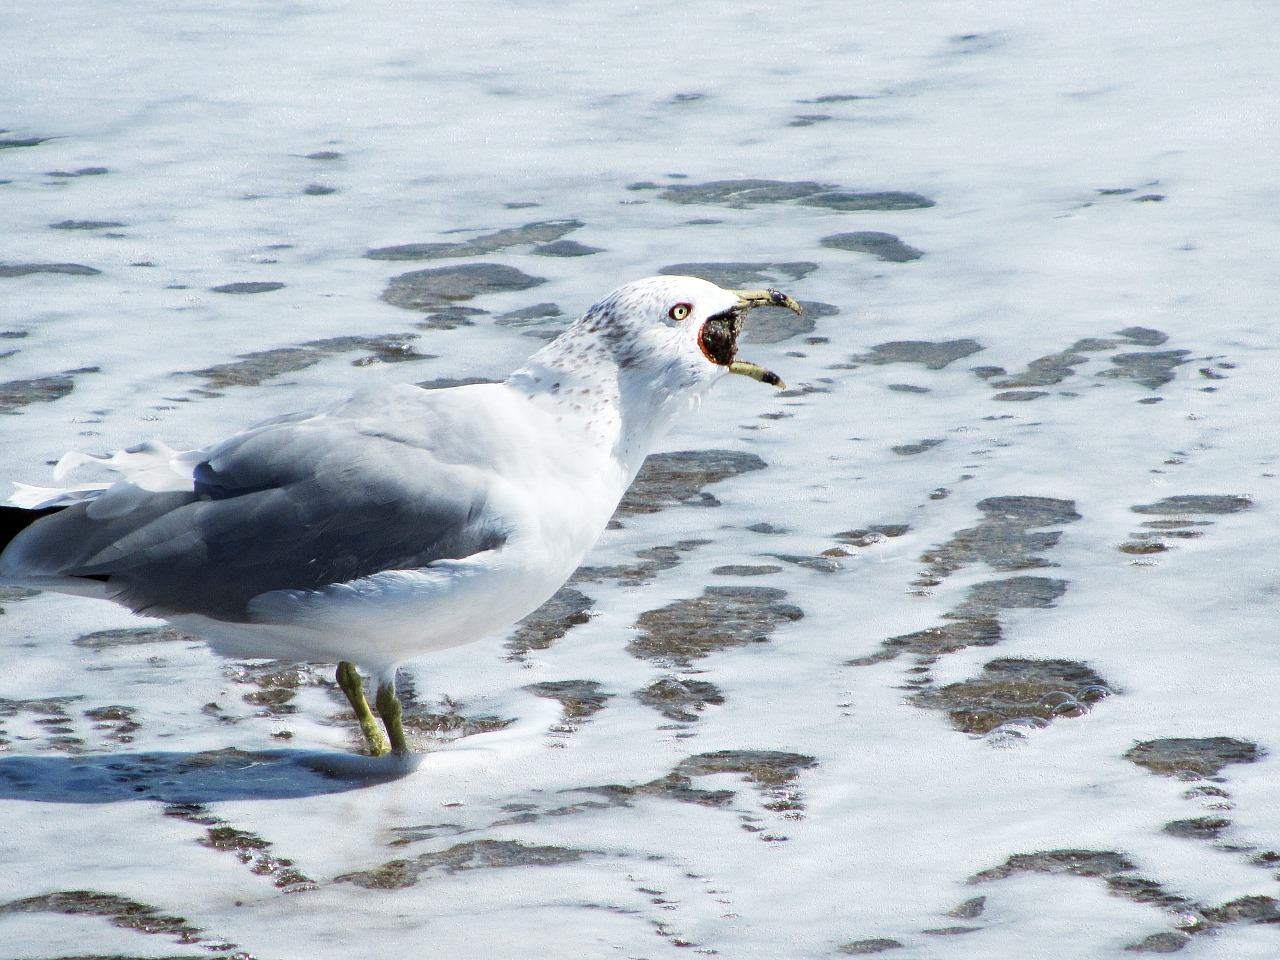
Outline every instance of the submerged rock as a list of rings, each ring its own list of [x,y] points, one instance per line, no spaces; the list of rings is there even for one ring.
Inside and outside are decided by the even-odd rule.
[[[802,205],[821,207],[842,211],[886,211],[927,208],[934,205],[934,201],[915,193],[900,191],[874,192],[860,192],[841,190],[834,185],[808,181],[785,181],[754,179],[712,181],[700,184],[683,184],[669,186],[659,194],[660,198],[677,203],[721,203],[733,206],[746,206],[751,204],[797,201]]]
[[[1114,349],[1121,345],[1120,341],[1104,338],[1083,338],[1076,341],[1066,352],[1071,353],[1096,352]]]
[[[975,562],[984,562],[1001,571],[1015,571],[1050,566],[1049,562],[1035,554],[1056,546],[1062,535],[1060,531],[1031,532],[1037,528],[1080,520],[1074,501],[1050,498],[1014,495],[986,498],[976,505],[986,515],[978,526],[958,531],[951,540],[922,554],[920,560],[929,565],[929,572],[936,577],[944,577]]]
[[[1106,890],[1109,894],[1127,899],[1137,903],[1149,904],[1166,910],[1179,912],[1197,909],[1197,905],[1188,898],[1166,890],[1159,882],[1132,873],[1120,872],[1105,877]]]
[[[255,833],[237,828],[225,820],[211,813],[207,806],[199,803],[172,803],[165,807],[165,816],[206,827],[206,835],[197,840],[198,844],[213,850],[234,854],[237,860],[246,865],[255,875],[269,877],[274,885],[283,892],[292,893],[317,889],[317,883],[295,867],[294,861],[271,854],[272,842]]]
[[[1089,357],[1068,351],[1044,356],[1030,362],[1026,371],[1011,377],[991,381],[991,386],[1000,389],[1040,387],[1054,385],[1075,374],[1074,367],[1089,362]]]
[[[815,104],[842,103],[870,99],[870,97],[864,95],[842,94],[825,94],[813,98],[798,100],[797,103]]]
[[[900,456],[909,456],[921,454],[945,442],[943,438],[927,438],[914,443],[898,445],[892,447],[892,452]]]
[[[441,377],[419,382],[416,385],[424,389],[448,389],[458,386],[493,383],[498,383],[503,381],[482,377]]]
[[[837,948],[839,953],[845,955],[873,955],[896,949],[903,948],[904,944],[897,940],[888,938],[873,938],[844,943]]]
[[[693,787],[689,776],[674,772],[649,782],[634,786],[616,784],[577,788],[576,792],[590,793],[604,798],[604,804],[598,802],[572,807],[566,812],[577,812],[582,808],[603,806],[630,807],[638,797],[655,797],[711,807],[724,807],[734,799],[735,793],[730,790],[704,790]]]
[[[1180,951],[1194,936],[1207,933],[1225,925],[1237,923],[1275,924],[1280,921],[1280,902],[1267,895],[1245,896],[1218,906],[1207,905],[1171,891],[1160,883],[1136,874],[1136,866],[1123,852],[1063,849],[1013,855],[1002,865],[982,871],[970,877],[968,883],[975,883],[1002,880],[1021,872],[1056,874],[1102,879],[1109,894],[1137,903],[1152,906],[1176,917],[1180,929],[1151,935],[1125,948],[1129,952],[1167,953]]]
[[[320,685],[321,681],[316,672],[310,664],[285,661],[251,661],[236,663],[224,669],[224,674],[235,683],[254,687],[242,695],[242,699],[251,706],[259,708],[256,715],[262,717],[282,717],[296,714],[299,708],[291,702],[300,688]]]
[[[198,638],[184,634],[171,627],[141,627],[137,628],[122,628],[97,631],[74,638],[71,643],[78,647],[90,649],[104,649],[114,647],[166,642],[183,641],[191,643],[202,642]]]
[[[229,283],[209,288],[211,291],[226,294],[253,294],[271,292],[284,288],[285,284],[281,282],[255,281]]]
[[[1170,738],[1146,741],[1137,744],[1124,754],[1127,760],[1152,772],[1167,776],[1193,775],[1203,777],[1216,776],[1226,765],[1254,763],[1266,755],[1255,742],[1219,736],[1203,738]]]
[[[80,220],[65,220],[49,225],[51,229],[68,230],[79,230],[88,231],[93,230],[118,228],[126,226],[124,222],[114,221]]]
[[[1129,379],[1151,389],[1155,389],[1173,380],[1178,366],[1188,363],[1192,351],[1186,350],[1174,350],[1143,353],[1117,354],[1109,359],[1115,368],[1100,372],[1097,376],[1114,379]]]
[[[604,252],[604,248],[590,246],[571,240],[561,240],[534,247],[529,253],[537,256],[566,258],[586,256]]]
[[[308,368],[335,354],[360,350],[372,351],[371,355],[355,361],[356,365],[366,365],[372,362],[395,362],[434,359],[434,355],[417,353],[411,342],[419,335],[409,333],[369,337],[344,336],[312,341],[293,347],[284,347],[242,354],[234,361],[182,373],[205,378],[205,389],[214,390],[237,386],[256,386],[274,377]]]
[[[775,565],[764,564],[758,565],[730,564],[716,567],[712,569],[711,574],[719,576],[759,576],[775,574],[781,572],[782,568]]]
[[[1059,659],[1038,660],[1004,657],[987,663],[979,677],[937,688],[931,687],[912,695],[908,700],[915,706],[946,711],[953,726],[960,732],[984,735],[1011,721],[1047,721],[1064,716],[1080,716],[1087,712],[1089,703],[1111,693],[1105,680],[1085,663]]]
[[[722,649],[767,641],[776,624],[800,620],[804,613],[796,606],[781,602],[787,595],[783,590],[766,587],[713,586],[705,588],[702,597],[677,601],[665,607],[642,613],[635,624],[641,633],[627,645],[628,652],[641,659],[660,659],[683,665]]]
[[[833,186],[809,181],[795,182],[758,179],[741,179],[714,181],[698,184],[683,184],[669,186],[659,194],[660,198],[680,204],[705,203],[723,203],[737,205],[753,203],[770,203],[794,200],[832,189]]]
[[[654,577],[661,571],[673,568],[681,562],[683,554],[710,543],[707,539],[682,540],[670,546],[658,546],[642,549],[635,554],[637,563],[597,567],[585,566],[578,568],[570,578],[570,583],[599,583],[612,579],[624,586],[636,586]]]
[[[715,684],[709,682],[668,676],[655,681],[645,688],[634,693],[635,697],[647,706],[652,707],[670,720],[687,723],[697,722],[699,713],[709,705],[719,705],[725,702],[723,694]]]
[[[50,171],[45,174],[46,176],[60,178],[74,178],[90,176],[98,176],[106,174],[110,172],[108,168],[100,166],[81,167],[73,171]]]
[[[793,784],[800,772],[818,765],[814,757],[777,751],[731,750],[692,756],[681,762],[672,773],[636,786],[616,784],[577,788],[576,792],[592,794],[603,799],[580,803],[549,812],[562,815],[609,807],[631,807],[638,798],[653,797],[719,808],[727,806],[736,797],[733,790],[704,790],[692,786],[692,778],[727,773],[740,774],[763,793],[765,808],[793,819],[798,818],[802,805]],[[787,838],[766,836],[762,839],[782,840]],[[759,827],[749,827],[753,833],[759,831]]]
[[[1231,820],[1219,817],[1203,817],[1173,821],[1168,823],[1161,829],[1165,834],[1184,839],[1211,840],[1217,838],[1231,826]]]
[[[485,294],[525,290],[546,282],[545,278],[528,275],[513,267],[490,263],[483,263],[451,267],[431,268],[409,272],[392,278],[381,296],[382,301],[401,308],[428,312],[458,301],[465,301]]]
[[[572,627],[587,623],[590,619],[590,611],[595,603],[591,598],[568,586],[564,586],[537,610],[520,621],[515,631],[505,645],[517,659],[530,651],[547,649],[557,640],[563,637]]]
[[[94,276],[102,273],[98,269],[79,264],[69,263],[19,263],[17,264],[0,264],[0,278],[8,278],[25,276],[33,274],[44,273],[77,276]]]
[[[984,912],[987,899],[987,896],[979,896],[966,900],[948,912],[946,915],[960,919],[973,919],[980,916]]]
[[[763,796],[764,808],[794,820],[800,817],[803,806],[799,792],[794,788],[794,782],[802,771],[817,766],[817,759],[806,755],[770,750],[725,750],[688,757],[669,775],[636,787],[614,785],[585,789],[607,798],[611,805],[629,805],[637,796],[658,796],[707,806],[724,807],[735,797],[732,790],[700,790],[692,786],[692,778],[728,773],[740,775],[759,789]],[[788,838],[762,833],[761,840],[780,841]],[[752,833],[760,833],[763,829],[748,822],[742,826]]]
[[[998,867],[983,870],[968,879],[970,883],[1000,881],[1020,873],[1068,874],[1068,876],[1101,878],[1109,894],[1162,910],[1178,918],[1178,930],[1150,935],[1124,949],[1142,954],[1169,954],[1181,950],[1194,937],[1234,923],[1257,923],[1274,924],[1280,921],[1280,902],[1269,896],[1244,896],[1217,906],[1208,905],[1170,891],[1162,884],[1135,873],[1137,866],[1126,855],[1110,850],[1047,850],[1030,854],[1015,854]]]
[[[509,228],[461,242],[412,243],[369,250],[365,255],[369,259],[389,261],[415,261],[477,256],[491,253],[513,246],[527,244],[550,244],[584,225],[578,220],[561,220],[530,223],[520,227]]]
[[[873,231],[858,231],[827,236],[820,240],[821,245],[828,248],[871,254],[881,261],[902,263],[917,260],[923,256],[923,252],[906,244],[893,234]]]
[[[1138,345],[1150,347],[1159,346],[1168,341],[1170,335],[1154,329],[1137,326],[1132,326],[1116,332],[1120,336]]]
[[[843,564],[836,558],[845,556],[844,552],[834,551],[818,556],[814,556],[790,554],[770,554],[775,558],[802,567],[824,573],[834,573],[843,569]]]
[[[1151,515],[1221,515],[1239,512],[1252,507],[1253,502],[1250,498],[1240,495],[1180,495],[1162,499],[1154,503],[1134,506],[1130,508],[1135,513]]]
[[[655,513],[665,508],[693,501],[696,505],[719,506],[719,501],[702,491],[704,487],[741,474],[766,468],[767,464],[755,454],[725,450],[699,450],[652,454],[647,459],[618,507],[617,516]]]
[[[508,312],[496,317],[494,321],[497,325],[517,327],[541,322],[562,317],[562,311],[558,304],[547,302],[543,302]]]
[[[180,944],[200,944],[203,940],[203,931],[182,917],[164,913],[160,909],[123,896],[91,890],[70,890],[46,893],[0,904],[0,914],[46,913],[74,916],[98,917],[107,920],[112,926],[144,934],[172,936]]]
[[[83,710],[83,716],[94,722],[94,729],[101,732],[107,740],[122,744],[134,741],[134,733],[141,728],[141,723],[134,719],[136,708],[120,705],[111,705]]]
[[[1280,902],[1270,896],[1254,895],[1239,898],[1217,907],[1203,907],[1202,911],[1207,921],[1223,924],[1241,922],[1273,924],[1280,922]]]
[[[1183,949],[1191,940],[1191,936],[1181,931],[1167,931],[1153,934],[1134,944],[1128,945],[1124,949],[1129,952],[1162,954],[1177,952]]]
[[[0,414],[10,414],[29,404],[55,401],[71,393],[74,388],[74,378],[67,373],[38,378],[0,382]]]
[[[396,859],[370,870],[347,873],[335,877],[335,882],[349,882],[366,889],[383,890],[402,889],[413,886],[429,871],[436,869],[449,874],[479,869],[498,869],[514,867],[555,866],[579,861],[596,852],[556,846],[528,845],[514,841],[477,840],[457,844],[443,851],[422,854],[412,859]]]
[[[20,699],[0,698],[0,720],[13,718],[24,714],[35,718],[33,722],[40,730],[44,737],[42,744],[45,749],[67,754],[82,754],[86,748],[85,740],[75,734],[70,707],[82,699],[78,696],[65,696],[34,699]],[[6,730],[0,726],[0,747],[7,748],[10,741]]]
[[[870,655],[845,661],[846,666],[867,666],[892,660],[905,653],[913,654],[922,659],[927,659],[955,652],[971,646],[992,646],[998,644],[1002,638],[1001,624],[996,620],[983,618],[964,618],[948,624],[890,638],[882,642],[880,650]]]
[[[909,524],[880,524],[852,530],[844,531],[833,535],[835,539],[843,543],[859,547],[866,547],[883,542],[887,539],[900,537],[906,534],[910,529]]]
[[[206,389],[220,389],[233,386],[257,386],[267,380],[286,373],[295,372],[317,364],[325,357],[323,353],[299,347],[286,347],[240,355],[236,361],[219,364],[193,371],[184,371],[185,375],[204,377]]]
[[[551,681],[527,685],[524,689],[536,696],[557,700],[562,704],[565,720],[581,720],[586,719],[603,709],[614,694],[601,692],[602,685],[599,681],[583,680],[569,680],[565,681]]]
[[[970,877],[968,883],[974,883],[1001,880],[1022,872],[1049,874],[1063,874],[1082,877],[1100,877],[1136,870],[1136,866],[1124,854],[1112,851],[1098,851],[1074,849],[1059,849],[1026,854],[1016,854],[1008,858],[1004,864],[980,872]]]
[[[427,315],[423,320],[415,322],[414,326],[419,329],[438,330],[449,330],[475,325],[474,317],[483,315],[488,312],[477,308],[458,306],[454,305],[436,309]]]
[[[922,363],[927,369],[939,370],[953,362],[980,351],[985,348],[975,340],[969,339],[944,341],[895,341],[874,345],[869,353],[851,357],[852,362],[879,365],[895,363]]]
[[[677,766],[674,772],[691,777],[725,773],[741,774],[748,781],[762,787],[778,787],[795,780],[803,770],[812,769],[818,765],[818,761],[813,757],[801,754],[766,750],[723,750],[688,757]]]
[[[1066,591],[1068,581],[1034,576],[1016,576],[976,584],[969,589],[966,598],[956,610],[946,616],[964,620],[988,618],[1005,609],[1050,608]]]
[[[935,205],[935,201],[917,193],[904,191],[864,192],[842,191],[834,191],[808,195],[798,201],[800,205],[826,208],[839,211],[893,211],[928,208]]]
[[[0,149],[11,149],[35,147],[53,138],[35,137],[0,137]]]

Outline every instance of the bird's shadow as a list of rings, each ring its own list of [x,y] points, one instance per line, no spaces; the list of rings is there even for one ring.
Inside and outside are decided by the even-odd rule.
[[[111,803],[149,799],[172,803],[204,803],[235,800],[290,799],[342,793],[396,780],[411,774],[421,760],[420,756],[374,758],[356,755],[285,750],[247,752],[232,748],[202,752],[152,752],[74,755],[0,756],[0,800],[20,800],[51,803]]]

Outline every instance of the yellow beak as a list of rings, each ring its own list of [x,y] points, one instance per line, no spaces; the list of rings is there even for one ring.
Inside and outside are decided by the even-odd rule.
[[[735,314],[742,319],[748,311],[757,307],[768,306],[790,309],[798,315],[802,314],[802,308],[795,300],[775,289],[762,290],[731,290],[727,291],[739,298]],[[730,373],[742,375],[758,381],[784,389],[786,385],[777,374],[753,362],[734,360],[726,366]]]

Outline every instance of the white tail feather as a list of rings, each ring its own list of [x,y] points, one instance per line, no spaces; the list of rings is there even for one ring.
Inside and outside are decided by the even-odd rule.
[[[91,465],[107,469],[140,490],[151,492],[170,492],[192,490],[192,470],[203,458],[201,451],[177,451],[158,441],[150,441],[107,456],[93,455],[73,450],[63,456],[54,469],[54,481],[60,481],[81,466]],[[84,483],[63,487],[45,487],[16,483],[8,505],[29,509],[63,506],[94,499],[118,481],[112,479]]]

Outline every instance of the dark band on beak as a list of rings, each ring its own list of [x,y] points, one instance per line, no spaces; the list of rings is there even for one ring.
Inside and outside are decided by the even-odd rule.
[[[785,389],[785,383],[773,372],[754,363],[742,361],[734,361],[728,365],[729,372],[749,377],[769,385]]]

